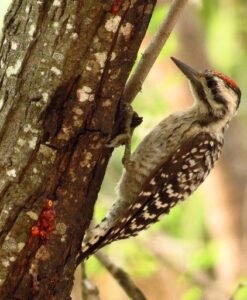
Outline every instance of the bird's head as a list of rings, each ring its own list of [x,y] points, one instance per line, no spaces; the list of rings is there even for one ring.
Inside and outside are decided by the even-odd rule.
[[[189,80],[194,94],[196,99],[196,108],[198,109],[199,113],[205,115],[205,122],[219,122],[223,123],[228,124],[233,117],[236,113],[240,103],[241,92],[238,86],[235,81],[223,74],[212,70],[207,70],[203,72],[199,72],[175,58],[171,57],[173,61]]]

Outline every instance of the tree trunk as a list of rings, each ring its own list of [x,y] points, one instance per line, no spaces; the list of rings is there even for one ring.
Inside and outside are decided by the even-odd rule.
[[[6,16],[1,45],[0,140],[0,195],[0,299],[69,299],[76,265],[76,257],[79,251],[83,235],[91,219],[94,206],[111,152],[105,145],[114,132],[118,130],[121,117],[120,100],[122,92],[148,24],[156,1],[152,0],[118,1],[48,0],[14,0]]]

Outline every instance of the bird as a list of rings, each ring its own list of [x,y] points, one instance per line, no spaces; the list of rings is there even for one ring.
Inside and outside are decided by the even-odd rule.
[[[194,100],[193,105],[182,112],[176,112],[166,117],[147,134],[127,161],[120,180],[117,186],[117,198],[105,218],[91,231],[90,239],[82,244],[80,256],[81,260],[87,258],[101,248],[114,241],[134,236],[162,218],[164,214],[168,214],[171,208],[191,195],[205,179],[214,166],[221,153],[224,141],[224,134],[230,122],[237,112],[239,107],[241,96],[240,89],[235,81],[222,73],[213,70],[197,71],[176,58],[171,57],[172,60],[189,81]]]

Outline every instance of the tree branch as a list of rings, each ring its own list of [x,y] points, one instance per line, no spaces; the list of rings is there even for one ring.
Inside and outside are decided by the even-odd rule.
[[[214,295],[214,299],[227,299],[229,295],[227,291],[223,288],[205,272],[201,271],[196,272],[192,272],[187,266],[186,262],[188,259],[186,253],[191,253],[197,249],[197,245],[190,245],[188,248],[187,246],[177,242],[176,239],[170,237],[163,234],[156,234],[152,235],[152,243],[148,242],[144,242],[145,248],[149,249],[156,258],[162,263],[178,274],[182,274],[190,278],[190,281],[196,285],[204,289],[210,291]],[[233,300],[232,298],[228,300]]]
[[[235,298],[240,290],[247,287],[247,284],[245,283],[239,283],[237,287],[229,299],[230,300],[235,300]]]
[[[85,264],[83,263],[81,263],[82,274],[82,278],[83,294],[83,300],[100,300],[99,291],[96,285],[95,285],[90,281],[88,279],[86,275]]]
[[[127,273],[119,267],[114,264],[109,258],[108,256],[101,251],[98,251],[95,255],[95,256],[100,262],[111,274],[117,281],[119,284],[124,290],[129,297],[133,300],[146,300],[146,298],[139,288],[138,288]]]
[[[164,21],[161,25],[159,30],[153,38],[150,44],[145,51],[142,56],[142,57],[133,74],[128,81],[124,90],[123,96],[124,102],[131,103],[140,91],[143,83],[147,76],[155,61],[160,53],[161,50],[165,44],[173,29],[180,14],[188,1],[189,0],[174,0],[171,6],[167,16]]]

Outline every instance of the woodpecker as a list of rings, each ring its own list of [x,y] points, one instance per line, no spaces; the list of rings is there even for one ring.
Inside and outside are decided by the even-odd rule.
[[[92,232],[91,239],[86,243],[82,245],[80,259],[86,258],[104,246],[114,241],[134,236],[157,221],[180,201],[182,201],[192,194],[205,179],[219,157],[223,146],[225,130],[236,113],[240,104],[241,92],[235,81],[221,73],[209,70],[199,72],[177,59],[172,57],[171,59],[189,80],[194,98],[194,104],[185,111],[172,114],[164,119],[145,137],[125,164],[125,168],[117,188],[117,199],[107,215]]]

